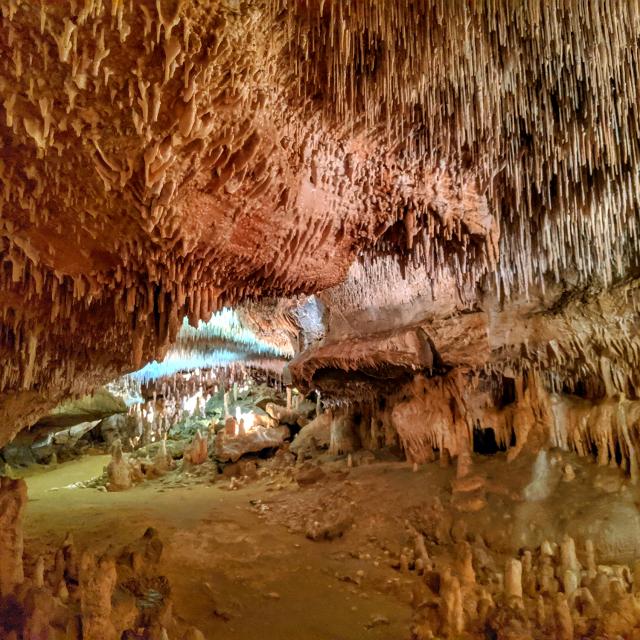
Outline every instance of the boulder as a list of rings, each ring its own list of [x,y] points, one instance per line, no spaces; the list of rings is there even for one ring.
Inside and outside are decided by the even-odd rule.
[[[351,512],[347,507],[337,507],[328,511],[317,517],[313,517],[308,521],[305,532],[306,537],[314,541],[325,540],[332,540],[343,536],[354,524],[354,519]]]
[[[116,439],[120,439],[123,442],[127,442],[134,436],[136,424],[134,419],[130,418],[127,414],[115,414],[103,419],[99,425],[101,435],[107,445],[111,446]]]
[[[265,408],[268,415],[280,423],[293,426],[298,424],[298,420],[304,416],[296,409],[289,409],[283,406],[278,405],[274,403],[268,403]]]
[[[225,478],[240,477],[246,476],[253,479],[257,477],[257,463],[253,460],[240,460],[240,461],[224,465],[222,473]]]
[[[320,415],[303,427],[290,445],[290,450],[297,455],[314,455],[318,449],[328,449],[330,442],[332,417],[330,412],[325,412]]]
[[[319,466],[312,466],[310,465],[299,470],[295,475],[295,480],[299,485],[304,486],[314,484],[323,480],[327,477],[325,473]]]
[[[248,453],[256,453],[266,449],[275,448],[280,447],[289,436],[289,429],[285,426],[273,428],[258,426],[254,426],[251,430],[247,431],[244,435],[232,436],[223,431],[218,432],[215,443],[215,454],[217,459],[222,462],[230,461],[235,462],[242,456]]]

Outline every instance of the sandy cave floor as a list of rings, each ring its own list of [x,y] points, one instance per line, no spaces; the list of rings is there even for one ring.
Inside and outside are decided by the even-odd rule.
[[[411,600],[415,574],[398,569],[398,558],[410,539],[406,524],[433,530],[428,552],[445,563],[460,539],[489,550],[488,573],[520,549],[549,539],[559,541],[565,532],[575,537],[578,550],[586,537],[594,538],[602,561],[631,560],[640,556],[640,519],[638,515],[638,492],[617,468],[597,467],[593,462],[554,452],[548,478],[549,497],[533,503],[522,498],[533,475],[534,457],[525,455],[508,465],[502,455],[474,458],[474,475],[483,479],[481,492],[461,493],[455,491],[455,469],[431,463],[414,472],[406,462],[382,462],[348,469],[344,458],[323,463],[323,477],[309,486],[298,486],[289,473],[275,472],[230,492],[228,479],[181,476],[149,481],[123,493],[106,493],[93,489],[63,487],[98,476],[110,458],[92,455],[28,477],[29,499],[25,521],[25,549],[34,555],[51,544],[59,545],[70,530],[78,547],[99,550],[127,545],[151,526],[158,530],[165,547],[160,569],[170,580],[175,613],[202,630],[207,638],[330,640],[409,638],[412,614]],[[314,542],[304,535],[310,524],[333,511],[353,520],[342,537]],[[577,476],[573,482],[562,482],[560,468],[570,459]],[[478,501],[485,501],[485,507],[476,512]],[[474,551],[476,565],[483,559]]]
[[[249,500],[266,500],[275,494],[267,491],[266,480],[232,492],[221,488],[224,484],[201,484],[162,491],[160,481],[146,483],[122,493],[104,493],[91,489],[52,489],[97,476],[108,461],[108,456],[96,456],[60,465],[57,469],[28,477],[29,499],[25,522],[25,546],[31,552],[42,546],[62,542],[67,531],[71,531],[78,546],[96,549],[122,546],[138,538],[149,525],[157,529],[165,546],[160,569],[171,581],[176,613],[201,629],[207,638],[316,639],[386,638],[406,636],[411,614],[410,606],[371,590],[363,590],[337,579],[334,574],[357,573],[366,563],[349,556],[353,546],[347,538],[324,543],[313,542],[278,525],[269,525],[259,519]],[[376,624],[376,616],[383,616],[390,624]]]

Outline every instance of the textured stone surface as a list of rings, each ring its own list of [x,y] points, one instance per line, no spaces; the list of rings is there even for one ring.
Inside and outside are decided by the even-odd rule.
[[[5,477],[0,477],[0,598],[8,596],[24,580],[24,574],[22,558],[23,548],[22,514],[27,501],[27,491],[25,482],[21,480],[15,480]]]
[[[289,430],[287,426],[269,427],[255,426],[251,430],[239,435],[232,435],[226,434],[224,430],[219,431],[216,437],[215,444],[215,456],[219,461],[228,462],[228,461],[235,462],[244,455],[250,453],[257,453],[266,449],[274,449],[280,447],[289,435]]]
[[[523,360],[557,375],[556,383],[635,393],[638,224],[638,123],[635,114],[640,13],[636,2],[570,4],[551,10],[535,1],[518,4],[328,0],[324,2],[259,1],[96,0],[36,4],[10,0],[3,4],[0,37],[0,445],[62,399],[76,395],[166,352],[186,314],[193,323],[221,307],[257,295],[288,296],[334,288],[322,297],[337,319],[358,310],[414,305],[416,298],[433,297],[440,334],[427,333],[448,368],[437,336],[448,336],[457,348],[451,367],[485,358],[488,339],[493,359],[518,366]],[[356,341],[351,359],[328,348],[318,353],[318,367],[306,360],[302,378],[313,379],[318,369],[362,368],[369,377],[382,349],[387,368],[424,368],[430,357],[425,347],[404,349],[419,338],[404,316],[400,336],[376,336],[371,355]],[[485,338],[464,340],[468,310],[488,327]],[[589,296],[603,296],[605,307],[590,304]],[[297,331],[286,314],[277,321]]]

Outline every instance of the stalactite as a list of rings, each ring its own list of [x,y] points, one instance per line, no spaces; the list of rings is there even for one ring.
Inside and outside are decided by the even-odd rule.
[[[91,387],[92,382],[162,354],[177,335],[184,315],[194,324],[225,306],[263,295],[282,296],[323,290],[322,298],[349,312],[377,305],[409,304],[419,297],[443,300],[458,313],[474,309],[491,286],[506,305],[560,287],[610,286],[634,274],[638,264],[638,147],[636,97],[640,11],[636,3],[592,3],[587,11],[577,0],[561,10],[526,1],[516,9],[486,1],[472,3],[358,1],[223,3],[210,12],[196,3],[146,2],[85,3],[71,14],[69,7],[42,2],[34,12],[13,1],[2,7],[0,42],[8,52],[0,64],[1,134],[9,153],[0,160],[0,350],[0,392],[52,394]],[[609,326],[602,339],[580,337],[521,347],[546,379],[571,386],[583,382],[604,387],[604,394],[636,398],[638,349],[633,337],[615,338]],[[621,430],[621,440],[635,469],[633,433]],[[104,364],[104,374],[91,371],[91,359]],[[520,358],[508,353],[506,367]]]

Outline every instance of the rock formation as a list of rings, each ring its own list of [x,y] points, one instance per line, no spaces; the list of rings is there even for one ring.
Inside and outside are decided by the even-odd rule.
[[[5,485],[3,480],[2,505],[14,520],[3,519],[0,533],[7,545],[2,547],[2,562],[0,566],[0,636],[10,640],[20,638],[82,638],[86,640],[113,640],[141,633],[148,637],[162,637],[170,629],[171,637],[182,638],[184,633],[193,633],[194,627],[187,628],[173,617],[167,579],[156,572],[163,545],[153,530],[147,530],[142,538],[122,550],[98,556],[87,550],[80,552],[69,536],[60,549],[54,549],[54,566],[46,566],[42,555],[36,561],[34,574],[25,577],[21,536],[21,513],[6,502],[11,499],[17,504],[25,498],[24,483],[14,486]],[[153,603],[145,601],[152,584],[157,595]],[[9,531],[20,540],[20,548],[6,536]]]
[[[474,453],[503,452],[506,464],[535,457],[534,476],[522,495],[526,504],[544,500],[553,482],[580,483],[572,462],[553,467],[564,451],[619,469],[633,487],[640,479],[640,239],[640,123],[637,116],[640,16],[638,0],[542,2],[410,0],[72,0],[65,2],[5,0],[0,8],[0,449],[34,425],[33,439],[70,417],[64,410],[47,416],[62,399],[75,403],[76,414],[91,412],[80,397],[125,374],[140,387],[142,403],[111,410],[101,432],[114,453],[106,472],[110,490],[126,489],[143,477],[163,476],[176,467],[168,438],[186,416],[195,422],[182,453],[187,467],[236,461],[244,455],[282,447],[287,439],[300,464],[322,451],[354,468],[359,450],[400,454],[417,473],[425,462],[455,463],[450,484],[455,510],[474,513],[486,508],[490,482],[475,470]],[[474,591],[466,549],[459,552],[467,571],[444,570],[423,618],[438,614],[440,632],[454,636],[468,628],[470,601],[486,625],[495,609],[506,637],[527,637],[535,624],[563,639],[583,632],[582,613],[598,606],[605,634],[618,634],[628,620],[616,602],[636,611],[625,580],[610,584],[591,560],[588,589],[572,552],[563,544],[559,571],[547,550],[538,558],[506,558],[502,591]],[[0,484],[7,554],[15,560],[22,545],[14,523],[24,501],[22,488]],[[258,369],[288,400],[265,398],[245,414],[239,386]],[[86,580],[86,592],[113,591],[113,567],[89,557],[84,564],[105,583]],[[114,637],[109,610],[104,620],[84,607],[90,636]],[[0,568],[0,596],[21,582],[20,568],[10,560]],[[148,447],[137,463],[122,452]],[[418,620],[416,636],[426,638],[425,620]],[[220,400],[215,415],[206,407],[213,396]],[[32,635],[44,632],[34,618]]]
[[[198,430],[191,444],[185,451],[183,460],[188,464],[199,465],[206,461],[208,457],[208,441]]]
[[[356,329],[348,370],[380,368],[376,354],[398,340],[397,357],[384,367],[485,366],[486,360],[543,367],[556,387],[635,394],[637,367],[633,333],[636,299],[637,214],[635,80],[638,9],[634,3],[595,4],[584,10],[576,3],[555,12],[530,1],[515,10],[483,3],[292,2],[269,0],[252,3],[105,2],[33,5],[11,0],[2,7],[0,86],[2,143],[0,233],[2,239],[0,415],[4,442],[61,398],[76,394],[164,352],[179,333],[183,315],[195,324],[216,309],[256,295],[284,296],[330,289],[321,300],[342,324],[358,309],[368,317]],[[371,341],[371,331],[393,306],[405,309],[390,324]],[[294,318],[278,312],[280,327],[310,326],[308,313]],[[252,310],[244,316],[264,325]]]
[[[223,430],[219,431],[216,437],[215,446],[215,454],[218,460],[235,462],[244,455],[251,452],[259,452],[265,449],[274,449],[280,447],[289,435],[289,430],[286,426],[270,427],[255,426],[251,431],[244,433],[238,433],[230,434]]]
[[[6,597],[23,581],[24,577],[22,558],[23,551],[22,513],[26,504],[26,486],[23,480],[11,480],[7,478],[0,478],[0,597]]]

